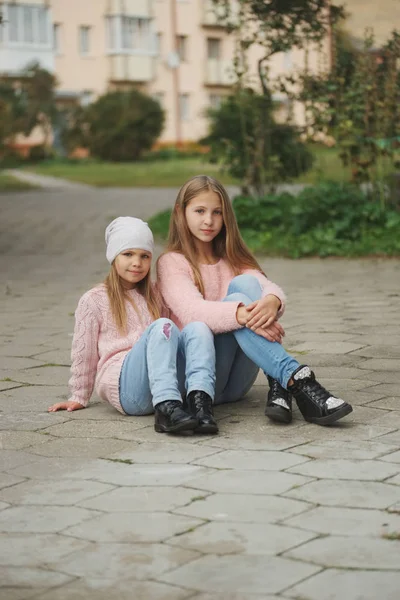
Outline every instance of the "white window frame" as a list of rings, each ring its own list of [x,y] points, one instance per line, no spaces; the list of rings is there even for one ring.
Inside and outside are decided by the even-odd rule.
[[[48,6],[32,4],[28,3],[18,4],[4,3],[2,6],[2,11],[4,23],[3,40],[3,44],[12,47],[47,49],[51,50],[53,45],[52,26],[50,19],[50,12]],[[30,18],[31,27],[27,27]]]
[[[184,122],[190,120],[190,104],[189,106],[190,99],[190,95],[187,93],[182,93],[180,94],[179,95],[179,116],[180,120]]]
[[[90,41],[91,27],[87,25],[80,25],[78,29],[78,44],[79,52],[80,56],[85,57],[90,56],[91,53],[90,48]]]
[[[106,15],[106,45],[108,54],[127,54],[147,56],[157,56],[157,46],[156,35],[153,30],[153,23],[151,18],[128,14],[130,15]]]
[[[63,24],[55,22],[57,23],[53,23],[53,48],[55,55],[61,55],[62,53],[62,25]]]
[[[207,37],[207,59],[210,60],[220,61],[222,58],[222,42],[221,38],[213,37],[214,38]],[[212,47],[213,46],[218,49],[218,53],[217,51],[218,56],[212,56],[210,51]]]
[[[189,61],[188,60],[188,36],[186,35],[177,35],[176,38],[176,45],[177,51],[180,61],[184,63]]]

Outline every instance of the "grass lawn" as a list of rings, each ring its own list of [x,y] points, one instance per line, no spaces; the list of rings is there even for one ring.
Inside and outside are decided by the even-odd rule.
[[[227,175],[220,174],[218,166],[206,162],[201,159],[192,159],[186,158],[166,160],[129,163],[113,163],[88,160],[80,162],[56,161],[51,161],[32,166],[26,167],[27,170],[40,174],[63,178],[74,181],[100,187],[177,187],[182,185],[184,181],[195,175],[205,173],[216,177],[226,184],[234,184],[238,182]]]
[[[22,191],[30,189],[35,189],[35,186],[25,182],[20,181],[14,177],[7,175],[5,175],[0,172],[0,193],[5,192],[18,191]]]
[[[24,167],[28,170],[39,174],[52,176],[100,187],[177,187],[194,175],[204,173],[214,176],[224,184],[238,184],[239,182],[225,173],[221,173],[218,165],[208,163],[205,158],[185,158],[177,159],[150,161],[130,163],[114,163],[91,160],[73,161],[54,160]],[[322,180],[343,181],[350,181],[350,168],[344,168],[339,157],[337,149],[312,144],[311,149],[315,156],[315,162],[312,169],[298,178],[293,182],[315,184]],[[381,172],[389,173],[391,169],[389,161],[380,165]]]

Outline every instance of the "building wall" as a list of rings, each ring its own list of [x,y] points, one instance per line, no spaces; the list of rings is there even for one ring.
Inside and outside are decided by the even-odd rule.
[[[363,38],[366,28],[373,28],[376,40],[376,45],[382,45],[388,38],[393,30],[400,27],[400,0],[345,0],[344,4],[346,11],[349,15],[346,21],[346,29],[352,35],[359,38]]]

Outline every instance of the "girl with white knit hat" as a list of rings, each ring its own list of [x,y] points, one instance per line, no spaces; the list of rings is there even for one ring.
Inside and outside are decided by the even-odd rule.
[[[182,394],[198,405],[208,405],[214,399],[215,375],[215,353],[213,335],[204,323],[192,323],[180,331],[171,320],[161,317],[163,310],[160,297],[150,279],[150,270],[154,244],[152,233],[146,222],[132,217],[118,217],[106,227],[106,255],[111,268],[105,282],[86,292],[80,300],[75,315],[76,320],[71,355],[72,360],[70,384],[71,395],[68,401],[56,403],[49,408],[49,413],[61,410],[73,411],[87,407],[94,388],[98,395],[124,414],[137,416],[155,412],[155,431],[175,433],[200,428],[198,419],[185,411],[182,404]],[[201,433],[217,433],[217,424],[213,420],[200,426]]]

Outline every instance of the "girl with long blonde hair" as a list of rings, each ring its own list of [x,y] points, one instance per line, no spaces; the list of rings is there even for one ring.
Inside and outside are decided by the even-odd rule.
[[[278,320],[284,312],[285,296],[280,287],[268,280],[257,261],[246,246],[240,234],[230,199],[224,187],[214,178],[204,175],[198,175],[188,180],[179,191],[171,216],[167,249],[158,262],[158,280],[164,301],[171,312],[171,318],[181,329],[194,320],[203,322],[213,331],[216,354],[216,381],[215,404],[240,400],[252,386],[261,367],[268,379],[270,387],[264,412],[271,420],[286,423],[292,421],[292,395],[294,397],[304,418],[308,421],[322,425],[329,425],[351,412],[353,408],[341,399],[335,397],[317,382],[314,374],[307,365],[301,365],[283,349],[282,342],[284,331]],[[188,398],[187,408],[199,418],[200,430],[203,417],[209,421],[213,413],[211,405],[206,415]]]
[[[183,409],[182,395],[199,402],[213,402],[215,381],[215,353],[212,333],[204,323],[190,323],[181,332],[170,319],[161,317],[162,309],[160,298],[151,282],[150,271],[154,243],[152,234],[146,222],[131,217],[118,217],[106,228],[107,259],[112,266],[104,283],[86,292],[80,300],[75,315],[75,326],[71,356],[72,360],[70,384],[71,395],[68,401],[56,403],[49,408],[49,412],[64,410],[72,411],[84,408],[88,405],[94,387],[101,398],[107,401],[123,414],[140,415],[155,412],[155,431],[177,433],[198,428],[198,419]]]

